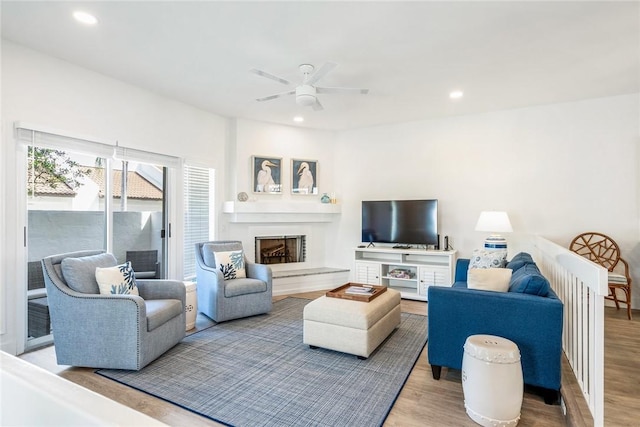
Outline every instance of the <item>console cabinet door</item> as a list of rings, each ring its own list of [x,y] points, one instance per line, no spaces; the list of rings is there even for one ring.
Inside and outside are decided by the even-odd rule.
[[[419,279],[418,287],[419,287],[418,291],[420,295],[427,296],[427,290],[429,286],[451,286],[450,268],[446,267],[419,267],[418,271]]]
[[[381,268],[380,264],[375,262],[359,261],[355,261],[355,282],[365,284],[378,285],[380,284]]]

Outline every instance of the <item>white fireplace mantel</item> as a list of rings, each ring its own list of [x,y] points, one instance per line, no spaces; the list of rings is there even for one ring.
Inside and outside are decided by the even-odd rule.
[[[232,201],[226,201],[223,206],[223,213],[228,214],[229,221],[233,223],[276,223],[309,222],[331,222],[337,215],[341,213],[341,208],[339,204],[325,204],[318,202],[274,201],[238,202]]]

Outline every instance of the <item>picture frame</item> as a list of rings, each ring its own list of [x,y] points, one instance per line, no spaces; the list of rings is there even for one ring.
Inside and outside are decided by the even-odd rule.
[[[303,195],[315,195],[319,194],[318,185],[318,160],[296,159],[291,159],[291,190],[292,194]]]
[[[252,187],[254,193],[263,194],[277,194],[282,193],[282,183],[281,178],[282,162],[282,158],[263,156],[258,156],[254,155],[252,158]]]

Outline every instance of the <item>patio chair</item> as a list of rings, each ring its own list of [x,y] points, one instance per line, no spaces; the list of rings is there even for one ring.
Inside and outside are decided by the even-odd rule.
[[[126,251],[126,261],[130,261],[133,269],[135,273],[136,279],[157,279],[161,278],[160,268],[160,264],[158,261],[158,250],[137,250],[135,251]]]

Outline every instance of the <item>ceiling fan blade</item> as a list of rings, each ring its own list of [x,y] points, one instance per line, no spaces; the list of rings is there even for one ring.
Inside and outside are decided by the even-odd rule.
[[[316,111],[320,111],[324,109],[322,105],[318,99],[316,97],[316,102],[313,104],[312,105],[313,110]]]
[[[291,83],[285,79],[282,78],[269,73],[262,70],[256,69],[255,68],[248,71],[250,72],[258,75],[275,81],[285,85],[290,85]]]
[[[292,95],[296,93],[296,91],[295,90],[291,90],[293,91],[284,92],[276,94],[261,98],[256,99],[256,101],[263,102],[261,101],[266,101],[270,100],[289,95]]]
[[[369,90],[368,89],[356,88],[329,87],[316,87],[316,93],[340,93],[357,94],[355,93],[364,94],[368,94]]]
[[[338,65],[337,64],[330,62],[326,62],[323,66],[314,73],[305,83],[309,85],[312,85],[323,77],[334,68]]]

